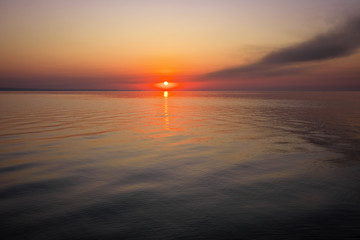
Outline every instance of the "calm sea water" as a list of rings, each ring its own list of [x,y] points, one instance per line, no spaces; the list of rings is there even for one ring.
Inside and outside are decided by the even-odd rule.
[[[2,92],[0,97],[0,203],[1,235],[8,239],[357,239],[360,235],[360,92],[264,92],[57,92]]]

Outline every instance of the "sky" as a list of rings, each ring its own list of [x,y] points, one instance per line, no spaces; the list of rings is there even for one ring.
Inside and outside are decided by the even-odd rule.
[[[192,0],[108,0],[0,0],[0,89],[109,90],[152,90],[161,89],[160,82],[167,81],[174,90],[360,90],[360,0]]]

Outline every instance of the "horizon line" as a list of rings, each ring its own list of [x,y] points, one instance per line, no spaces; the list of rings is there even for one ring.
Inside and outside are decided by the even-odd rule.
[[[292,88],[286,89],[239,89],[235,90],[219,89],[220,90],[214,89],[207,89],[202,90],[198,89],[190,90],[130,90],[108,89],[48,89],[28,88],[0,88],[0,92],[36,92],[132,92],[136,91],[139,92],[155,92],[172,91],[176,92],[185,91],[214,91],[233,92],[237,91],[248,92],[287,92],[285,91],[292,92],[356,92],[360,91],[360,89],[341,89],[337,90],[331,89],[296,89]]]

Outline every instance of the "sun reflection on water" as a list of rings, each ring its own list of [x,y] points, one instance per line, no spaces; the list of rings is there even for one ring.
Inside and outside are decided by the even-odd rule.
[[[165,129],[168,130],[170,129],[169,125],[169,121],[168,106],[168,95],[169,97],[168,91],[164,91],[164,119]]]

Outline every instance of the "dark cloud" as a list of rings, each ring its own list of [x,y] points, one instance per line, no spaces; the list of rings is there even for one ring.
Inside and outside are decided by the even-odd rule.
[[[360,18],[358,18],[348,22],[340,29],[336,29],[327,33],[317,36],[314,38],[297,45],[288,47],[271,53],[262,59],[261,63],[277,64],[310,61],[318,61],[330,59],[347,56],[353,54],[360,45]]]
[[[353,18],[340,27],[319,35],[311,39],[301,43],[276,50],[270,53],[257,62],[249,65],[229,68],[206,74],[206,77],[233,77],[245,75],[258,74],[277,73],[281,75],[290,70],[279,67],[280,66],[286,66],[290,64],[328,60],[331,59],[348,56],[355,53],[358,47],[360,47],[360,17],[356,18]]]

